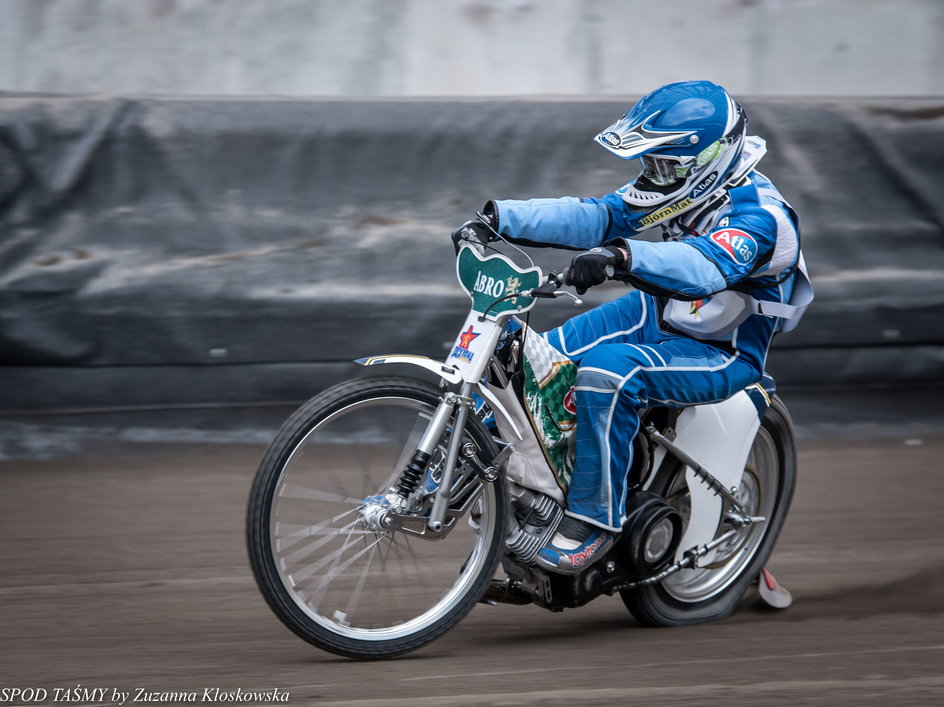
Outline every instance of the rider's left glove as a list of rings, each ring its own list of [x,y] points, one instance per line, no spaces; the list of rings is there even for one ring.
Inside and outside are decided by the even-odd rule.
[[[583,295],[589,288],[603,283],[612,274],[625,272],[626,266],[626,258],[623,251],[615,246],[604,246],[581,253],[573,258],[569,267],[564,275],[565,284],[574,286],[578,294]],[[606,272],[609,267],[611,272]]]

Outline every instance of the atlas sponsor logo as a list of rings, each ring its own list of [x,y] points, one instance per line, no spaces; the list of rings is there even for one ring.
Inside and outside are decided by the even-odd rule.
[[[602,546],[605,542],[606,538],[605,534],[601,533],[593,543],[583,550],[577,553],[573,553],[568,556],[571,562],[574,567],[580,566],[587,562]]]
[[[640,225],[646,226],[654,224],[662,220],[691,206],[693,202],[689,197],[673,205],[647,215],[640,220]]]
[[[474,331],[471,324],[468,329],[459,335],[459,342],[455,347],[451,355],[452,358],[456,358],[462,360],[471,361],[475,354],[469,348],[472,341],[481,334]]]
[[[724,229],[711,234],[710,239],[721,247],[734,262],[744,265],[751,263],[757,255],[758,247],[754,238],[748,234],[738,229]]]
[[[572,415],[576,415],[576,395],[574,387],[571,387],[564,397],[562,404],[565,410]]]
[[[718,172],[713,172],[706,178],[699,183],[694,189],[691,196],[696,199],[706,192],[717,180],[718,176]]]

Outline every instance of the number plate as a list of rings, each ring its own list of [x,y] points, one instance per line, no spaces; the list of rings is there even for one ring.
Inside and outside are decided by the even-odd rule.
[[[471,246],[463,245],[457,260],[457,276],[462,287],[473,300],[472,311],[482,314],[488,311],[487,317],[492,320],[499,314],[511,312],[519,313],[529,310],[535,303],[534,298],[517,295],[517,293],[535,288],[541,284],[542,272],[538,267],[523,269],[501,254],[482,256]]]

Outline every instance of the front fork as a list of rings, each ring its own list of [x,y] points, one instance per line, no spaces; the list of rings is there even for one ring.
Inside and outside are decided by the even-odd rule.
[[[473,401],[472,392],[485,373],[485,369],[504,330],[507,316],[502,315],[490,320],[473,310],[469,314],[457,339],[452,358],[456,359],[455,370],[462,376],[459,393],[445,392],[413,456],[402,471],[392,501],[403,507],[411,494],[416,491],[450,420],[454,414],[453,431],[449,440],[441,478],[425,528],[432,534],[438,535],[444,532],[444,522],[460,452],[471,458],[475,453],[467,454],[462,449],[463,433]]]
[[[472,402],[472,383],[463,382],[458,394],[450,392],[444,395],[411,459],[403,470],[395,489],[398,497],[405,503],[410,495],[418,488],[434,451],[438,445],[454,412],[455,416],[452,433],[450,437],[441,477],[427,524],[427,529],[434,534],[442,533],[451,490],[462,442],[463,433]]]
[[[464,383],[461,391],[453,429],[447,450],[445,465],[427,525],[428,529],[435,534],[441,533],[443,529],[443,522],[448,503],[450,499],[453,477],[456,469],[463,433],[471,404],[470,387],[469,383]],[[449,406],[445,402],[440,406]]]

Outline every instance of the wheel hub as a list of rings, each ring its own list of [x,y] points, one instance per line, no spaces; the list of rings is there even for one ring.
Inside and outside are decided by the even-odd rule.
[[[391,526],[390,512],[393,507],[389,496],[372,496],[365,499],[364,504],[359,510],[360,520],[365,528],[374,532],[384,532]]]
[[[744,472],[741,483],[734,495],[748,516],[754,515],[760,507],[760,490],[756,470],[747,465]],[[722,564],[735,554],[744,544],[752,530],[753,525],[741,523],[738,532],[729,540],[718,548],[710,566],[716,566]]]

